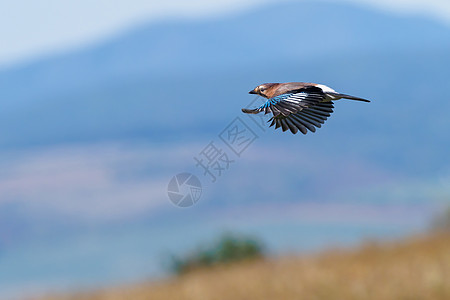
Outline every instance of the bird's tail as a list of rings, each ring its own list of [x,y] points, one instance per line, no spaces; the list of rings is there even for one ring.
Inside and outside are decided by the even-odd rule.
[[[345,94],[335,93],[329,93],[334,97],[335,97],[347,99],[366,102],[371,102],[371,101],[366,99],[353,96]]]

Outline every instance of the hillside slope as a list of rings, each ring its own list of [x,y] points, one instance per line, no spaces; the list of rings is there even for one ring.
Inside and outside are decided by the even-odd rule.
[[[298,258],[294,257],[252,262],[215,269],[198,271],[170,281],[125,288],[100,291],[92,293],[52,297],[47,299],[90,299],[94,300],[107,299],[213,299],[328,299],[434,299],[450,299],[450,235],[437,235],[413,239],[396,244],[384,245],[367,245],[355,251],[331,251],[317,256]]]

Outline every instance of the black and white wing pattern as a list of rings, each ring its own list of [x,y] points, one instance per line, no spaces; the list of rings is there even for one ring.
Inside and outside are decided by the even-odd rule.
[[[275,129],[282,128],[283,131],[290,130],[294,135],[299,131],[305,134],[309,131],[313,132],[322,125],[333,112],[334,107],[332,101],[323,102],[326,96],[323,92],[314,90],[313,91],[303,90],[296,92],[288,93],[277,96],[267,100],[267,102],[258,108],[251,110],[243,110],[244,112],[256,114],[261,112],[268,113],[272,113],[273,117],[268,121],[271,122],[270,127],[275,125]]]
[[[332,112],[334,107],[332,102],[322,102],[324,103],[319,103],[313,106],[303,108],[303,109],[296,113],[286,116],[280,114],[271,118],[268,122],[271,122],[270,127],[275,125],[275,129],[282,127],[283,132],[289,129],[294,135],[299,131],[305,134],[309,131],[314,132],[316,131],[316,127],[320,128],[325,122]]]

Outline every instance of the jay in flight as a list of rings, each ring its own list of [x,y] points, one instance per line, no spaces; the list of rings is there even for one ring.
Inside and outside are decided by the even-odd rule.
[[[283,132],[289,130],[294,134],[299,131],[305,134],[309,131],[316,132],[316,127],[320,128],[333,111],[333,101],[341,99],[347,99],[367,102],[371,102],[365,99],[344,94],[339,93],[332,89],[324,85],[311,83],[294,82],[288,83],[267,83],[258,86],[248,93],[260,95],[268,100],[260,107],[253,109],[242,109],[243,113],[253,114],[257,114],[261,112],[268,113],[272,113],[273,115],[269,122],[271,122],[270,127],[275,125],[275,129],[281,127]]]

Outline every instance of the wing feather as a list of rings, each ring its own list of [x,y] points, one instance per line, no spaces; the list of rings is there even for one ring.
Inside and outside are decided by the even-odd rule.
[[[290,118],[286,118],[285,120],[290,130],[293,134],[296,134],[298,131],[298,129],[296,125],[294,124],[293,123]]]
[[[334,107],[331,101],[325,102],[326,96],[320,89],[302,89],[297,91],[280,95],[267,100],[262,106],[252,110],[242,110],[247,113],[257,113],[261,112],[273,114],[273,117],[267,122],[271,122],[269,127],[275,126],[275,129],[282,128],[282,132],[289,130],[294,134],[299,131],[305,134],[309,131],[314,132],[323,125],[332,112]]]
[[[286,119],[284,118],[282,119],[280,119],[280,121],[282,129],[283,132],[287,131],[289,128],[286,122]]]

